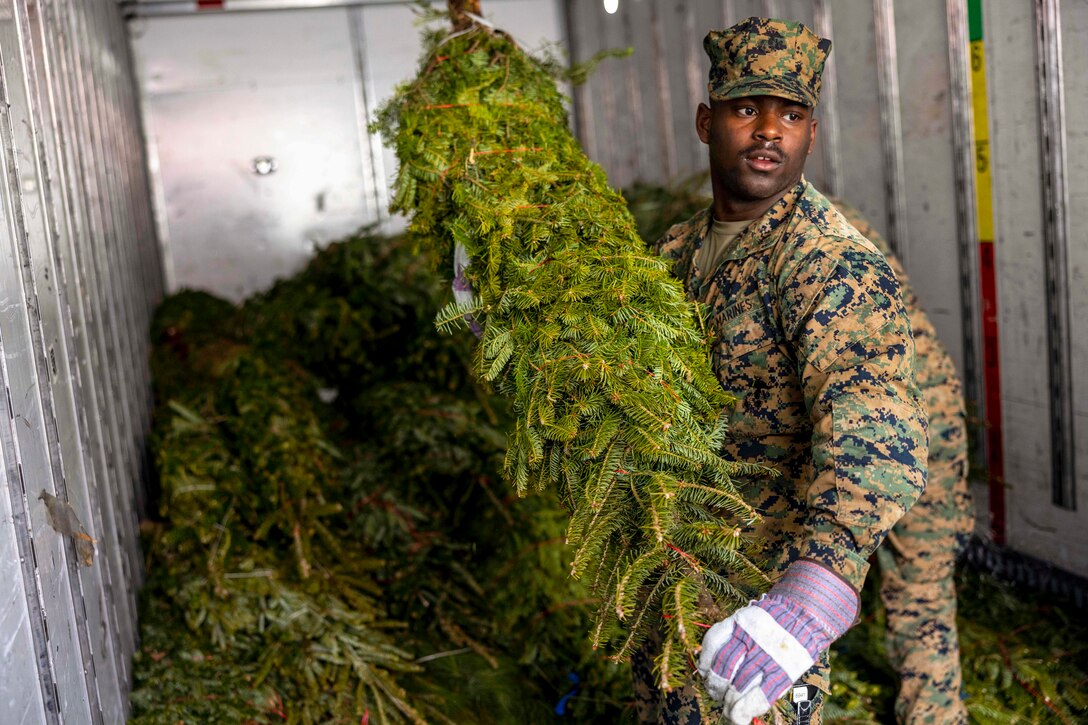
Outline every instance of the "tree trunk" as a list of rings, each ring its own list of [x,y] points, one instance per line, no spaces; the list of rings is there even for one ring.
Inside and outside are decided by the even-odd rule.
[[[449,11],[453,27],[455,31],[463,30],[473,25],[473,20],[467,15],[470,13],[481,16],[480,0],[448,0]]]

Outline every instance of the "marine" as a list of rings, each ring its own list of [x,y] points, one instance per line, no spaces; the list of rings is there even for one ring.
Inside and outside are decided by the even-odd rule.
[[[803,176],[804,162],[815,144],[821,72],[832,44],[799,23],[752,17],[725,31],[710,31],[703,44],[710,58],[709,101],[696,110],[696,131],[708,148],[714,199],[711,207],[669,230],[656,246],[692,299],[704,304],[714,336],[711,361],[723,387],[737,396],[722,454],[731,459],[768,465],[780,475],[737,481],[744,494],[764,517],[751,534],[764,544],[763,563],[775,583],[767,593],[710,628],[704,636],[697,668],[704,686],[728,723],[746,725],[786,695],[792,722],[820,723],[823,698],[829,690],[827,648],[855,622],[869,558],[925,488],[928,441],[924,404],[914,374],[914,342],[900,284],[887,261]],[[695,696],[696,684],[664,694],[653,687],[652,644],[633,662],[639,715],[643,722],[691,725],[702,722]]]
[[[906,273],[887,242],[858,210],[838,198],[831,200],[852,226],[884,253],[902,287],[915,341],[917,381],[925,402],[929,425],[928,481],[924,493],[893,530],[877,553],[880,572],[880,594],[886,610],[886,651],[901,680],[895,707],[897,721],[906,725],[967,723],[969,718],[961,698],[962,677],[956,622],[957,599],[954,578],[955,560],[973,529],[974,516],[967,479],[968,461],[965,412],[962,387],[950,355],[939,340],[934,325],[923,310]]]

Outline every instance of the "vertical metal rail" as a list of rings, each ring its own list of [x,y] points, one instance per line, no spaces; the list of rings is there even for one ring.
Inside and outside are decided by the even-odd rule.
[[[981,324],[978,312],[979,280],[977,205],[975,171],[976,151],[971,112],[971,63],[966,0],[946,0],[952,111],[952,140],[954,152],[954,174],[956,197],[957,246],[959,258],[960,300],[963,323],[964,363],[963,379],[967,399],[977,406],[980,418],[985,416],[982,365],[982,341]],[[984,436],[973,435],[972,439],[977,460],[985,460]]]
[[[146,203],[151,191],[145,143],[143,137],[134,63],[126,26],[120,13],[111,11],[108,17],[119,66],[117,88],[122,106],[122,117],[125,121],[121,128],[130,172],[126,177],[126,197],[132,208],[137,236],[131,241],[139,252],[144,291],[142,308],[149,325],[153,311],[163,295],[163,280],[162,261],[152,214]],[[150,340],[145,333],[143,340],[146,350],[150,352]],[[144,370],[150,385],[150,367],[145,365]],[[150,397],[145,406],[150,422]]]
[[[595,74],[595,95],[607,128],[596,138],[596,147],[600,162],[616,175],[615,183],[622,187],[638,176],[638,150],[633,148],[625,148],[615,129],[620,119],[617,98],[618,93],[617,84],[613,82],[614,68],[611,63],[605,66],[599,66]],[[593,21],[597,28],[597,37],[602,47],[608,47],[610,34],[609,30],[614,27],[614,16],[603,15],[599,8],[592,15]],[[631,7],[621,7],[616,11],[627,16],[632,12]],[[630,57],[623,60],[626,66],[635,66],[635,60]]]
[[[721,29],[727,29],[737,22],[737,15],[735,5],[735,0],[720,0],[721,24]]]
[[[820,132],[824,145],[825,175],[824,184],[826,191],[829,195],[841,198],[844,192],[843,183],[841,144],[841,131],[839,122],[838,85],[836,74],[835,55],[833,51],[828,57],[823,74],[819,112],[820,118]],[[832,12],[828,0],[814,0],[814,31],[822,37],[833,39],[834,35]]]
[[[50,653],[48,628],[32,535],[29,510],[30,500],[26,492],[26,483],[17,451],[16,423],[6,362],[15,352],[8,353],[3,334],[0,330],[0,406],[0,466],[3,470],[0,480],[6,484],[6,492],[0,490],[0,495],[6,494],[9,498],[21,580],[5,584],[21,588],[28,613],[28,626],[35,660],[27,665],[34,668],[36,681],[42,700],[42,720],[50,725],[59,725],[60,705],[53,660]],[[25,678],[25,673],[14,673],[12,679]],[[0,208],[0,217],[6,217],[6,210]],[[0,281],[7,281],[1,272]]]
[[[121,220],[124,236],[121,246],[125,251],[126,267],[131,284],[130,297],[135,326],[130,330],[135,346],[135,357],[131,360],[135,374],[133,380],[139,425],[132,455],[136,462],[136,474],[131,481],[136,506],[135,515],[141,516],[147,513],[145,483],[149,478],[151,463],[145,442],[150,432],[152,388],[149,363],[150,355],[149,329],[156,285],[154,266],[154,237],[142,237],[141,210],[147,206],[139,201],[146,189],[145,185],[135,183],[145,165],[142,147],[137,136],[131,132],[135,103],[128,100],[132,93],[132,76],[125,73],[128,56],[127,39],[117,6],[108,0],[100,0],[95,34],[109,44],[110,54],[101,54],[102,62],[103,93],[113,148],[123,163],[125,173],[116,175],[114,205]],[[142,567],[135,569],[135,583],[141,583],[143,571]]]
[[[675,144],[676,140],[673,119],[672,95],[668,75],[668,62],[665,50],[664,32],[658,10],[659,3],[649,3],[650,15],[649,23],[652,36],[653,60],[657,89],[657,107],[659,114],[659,125],[660,139],[666,178],[673,181],[677,173],[677,166]]]
[[[44,618],[39,603],[40,592],[35,581],[26,579],[28,570],[32,568],[33,555],[24,555],[23,551],[30,551],[22,481],[11,478],[13,470],[17,473],[12,432],[13,420],[6,370],[7,355],[0,335],[0,574],[12,595],[5,598],[0,636],[1,667],[5,668],[5,676],[0,679],[0,702],[22,704],[23,725],[38,725],[46,722],[45,708],[46,692],[52,697],[52,672],[48,665]],[[47,658],[43,663],[37,652],[46,652]]]
[[[118,120],[111,117],[117,107],[113,94],[114,69],[106,32],[99,24],[103,6],[102,0],[94,0],[72,13],[87,47],[88,97],[93,131],[91,152],[97,159],[95,167],[102,193],[99,199],[106,224],[108,244],[104,245],[114,300],[111,311],[117,318],[121,357],[120,392],[129,410],[128,427],[123,445],[126,473],[120,482],[125,490],[126,500],[132,502],[131,513],[136,517],[141,507],[142,491],[139,485],[143,475],[141,450],[144,437],[146,411],[140,401],[146,399],[145,377],[136,361],[143,359],[141,350],[148,326],[141,324],[135,297],[140,287],[135,275],[129,240],[132,236],[128,227],[129,217],[119,208],[124,195],[120,186],[121,174],[108,172],[123,157],[116,139]],[[142,568],[135,565],[132,573],[134,578],[139,579]],[[138,532],[138,524],[133,522],[133,530]]]
[[[563,41],[566,45],[568,53],[568,67],[572,67],[579,63],[581,51],[580,40],[577,35],[573,11],[573,0],[563,0],[560,6],[560,20],[563,36]],[[570,84],[571,97],[570,101],[568,125],[586,149],[585,125],[582,118],[584,102],[584,90],[586,83],[579,85]]]
[[[707,97],[706,86],[702,76],[700,61],[702,46],[699,29],[696,22],[695,2],[686,2],[684,10],[685,64],[685,76],[689,100],[689,107],[694,110],[698,103],[705,101]]]
[[[594,81],[590,78],[583,83],[572,88],[572,120],[576,135],[589,157],[596,160],[600,160],[595,127],[595,117],[590,99],[590,85]],[[579,31],[580,25],[576,20],[577,6],[576,0],[563,0],[564,24],[571,64],[577,64],[586,61],[585,53],[582,48],[582,38]]]
[[[176,278],[172,256],[166,252],[170,247],[169,227],[165,191],[161,174],[158,147],[151,123],[151,113],[148,104],[140,104],[135,100],[139,90],[133,85],[133,104],[137,106],[137,117],[140,123],[139,136],[143,143],[143,151],[145,162],[143,171],[152,203],[149,211],[152,227],[149,238],[156,239],[155,252],[158,262],[159,288],[154,299],[159,299],[166,289],[174,289]],[[126,46],[131,77],[137,79],[137,60],[134,55],[129,37],[130,31],[126,25]],[[130,8],[129,23],[136,17],[136,8]]]
[[[115,314],[119,315],[118,327],[122,343],[123,359],[122,392],[130,411],[128,435],[124,451],[128,472],[124,482],[133,503],[131,514],[135,519],[144,507],[142,482],[144,474],[142,449],[149,421],[150,380],[146,370],[148,326],[140,293],[142,289],[134,256],[131,214],[122,206],[127,197],[121,184],[121,174],[109,173],[111,160],[124,158],[124,150],[118,138],[121,122],[115,115],[120,105],[116,96],[117,70],[116,57],[108,43],[110,39],[108,28],[103,27],[104,13],[111,10],[107,0],[85,5],[82,13],[73,13],[90,50],[88,61],[92,82],[88,88],[97,160],[96,168],[104,194],[100,197],[112,244],[106,249],[117,287]],[[141,579],[142,567],[132,569],[135,582]],[[138,522],[134,521],[134,527],[138,532]]]
[[[383,225],[387,226],[389,200],[384,170],[383,155],[380,137],[369,131],[369,125],[376,117],[374,105],[376,100],[365,51],[365,9],[361,7],[350,7],[346,9],[353,58],[355,65],[355,103],[360,151],[359,163],[364,167],[365,199],[368,215],[379,220]]]
[[[46,210],[54,246],[55,280],[61,311],[62,330],[57,343],[59,351],[52,363],[60,368],[56,375],[70,385],[70,397],[57,399],[69,427],[70,445],[61,447],[68,478],[73,478],[84,502],[74,501],[78,511],[90,510],[85,522],[96,543],[96,566],[84,569],[81,577],[90,581],[83,588],[86,622],[96,636],[91,641],[103,720],[114,723],[124,718],[127,661],[131,653],[121,654],[118,650],[125,638],[120,634],[132,625],[125,617],[135,617],[124,602],[111,599],[111,593],[125,589],[118,581],[121,570],[120,554],[112,505],[104,507],[102,493],[106,486],[100,449],[101,425],[89,387],[94,385],[94,375],[88,366],[86,312],[83,305],[84,287],[75,257],[71,212],[74,199],[69,193],[68,173],[64,161],[66,139],[58,114],[61,100],[58,94],[57,58],[52,45],[56,38],[54,18],[49,2],[28,3],[29,36],[35,49],[39,106],[42,113],[43,158],[48,176],[45,186]]]
[[[886,173],[886,193],[888,214],[888,240],[905,267],[910,268],[906,221],[900,98],[897,67],[897,51],[893,0],[874,0],[875,27],[882,144]]]
[[[103,386],[109,379],[111,366],[107,352],[109,335],[101,295],[101,286],[92,257],[96,233],[91,224],[80,158],[84,144],[79,129],[83,116],[77,107],[73,89],[74,77],[70,32],[65,32],[62,19],[69,13],[62,0],[46,0],[42,5],[45,44],[54,69],[52,81],[55,133],[59,141],[57,175],[68,242],[66,276],[75,320],[73,346],[76,363],[72,368],[81,393],[80,418],[94,469],[95,492],[103,523],[103,536],[99,542],[100,558],[108,575],[109,614],[114,623],[120,653],[117,663],[119,681],[127,682],[128,659],[135,646],[135,611],[130,597],[124,596],[130,581],[128,552],[134,536],[123,513],[117,510],[112,494],[116,477],[115,453],[117,449],[116,408],[110,404]]]
[[[640,175],[641,164],[637,162],[644,156],[640,152],[644,147],[645,130],[642,121],[643,104],[641,87],[637,75],[637,66],[633,56],[624,63],[624,78],[627,90],[628,117],[631,121],[632,137],[626,141],[631,144],[631,153],[636,156],[635,170],[635,179]],[[635,37],[630,8],[622,13],[622,25],[624,44],[630,47],[634,46]]]
[[[129,284],[118,249],[124,239],[110,201],[114,196],[110,175],[106,171],[110,163],[100,115],[100,83],[96,62],[100,57],[100,51],[86,21],[87,5],[81,4],[69,9],[65,16],[73,43],[73,65],[79,129],[83,138],[81,179],[86,185],[91,224],[87,247],[95,264],[102,306],[100,313],[105,322],[108,336],[106,356],[110,398],[102,403],[116,411],[117,436],[114,441],[114,482],[111,493],[119,498],[117,509],[124,518],[125,549],[128,554],[127,581],[138,581],[142,569],[138,554],[135,492],[131,484],[139,475],[139,462],[133,456],[133,446],[138,437],[140,411],[129,383],[137,378],[132,364],[135,348],[130,333],[132,326],[128,300]],[[134,588],[128,593],[130,611],[136,611],[136,593]],[[135,647],[135,641],[125,644]]]
[[[108,434],[103,439],[106,456],[106,473],[101,495],[113,504],[121,552],[122,582],[126,584],[136,581],[141,571],[134,497],[128,481],[135,469],[127,459],[134,429],[131,417],[133,406],[127,403],[126,375],[130,375],[123,363],[131,355],[124,346],[116,287],[122,284],[111,271],[116,267],[108,250],[116,241],[103,208],[105,200],[98,174],[103,167],[95,152],[94,113],[87,84],[93,79],[93,72],[87,62],[88,42],[74,17],[80,13],[67,3],[58,3],[58,34],[67,40],[62,47],[65,65],[63,75],[70,106],[70,126],[68,130],[74,165],[72,176],[77,185],[75,192],[81,200],[82,237],[79,246],[91,296],[86,307],[95,323],[94,363],[99,383],[95,389],[98,410],[104,413]],[[125,598],[123,606],[133,617],[136,610],[135,588],[126,587],[113,593],[118,599]],[[136,634],[134,629],[123,630],[122,648],[127,652],[135,652]]]
[[[1036,37],[1036,70],[1039,89],[1043,176],[1044,230],[1048,356],[1051,428],[1052,500],[1055,506],[1071,510],[1076,508],[1075,446],[1072,377],[1072,364],[1068,254],[1068,191],[1066,181],[1066,141],[1060,0],[1035,0]]]

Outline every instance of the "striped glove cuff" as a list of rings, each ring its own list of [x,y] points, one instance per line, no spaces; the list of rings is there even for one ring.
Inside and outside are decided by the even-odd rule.
[[[859,611],[858,595],[846,581],[822,565],[806,560],[798,560],[791,564],[784,575],[770,590],[768,597],[781,597],[802,608],[824,628],[828,637],[833,641],[843,635],[853,623]]]

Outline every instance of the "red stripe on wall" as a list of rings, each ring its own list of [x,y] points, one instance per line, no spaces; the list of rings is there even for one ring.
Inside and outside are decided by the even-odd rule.
[[[983,347],[983,373],[984,379],[988,477],[992,535],[995,542],[1003,546],[1006,542],[1006,515],[1001,396],[1000,355],[994,250],[995,246],[991,240],[982,240],[980,244],[980,286]]]
[[[197,10],[223,9],[225,4],[225,0],[197,0]]]

